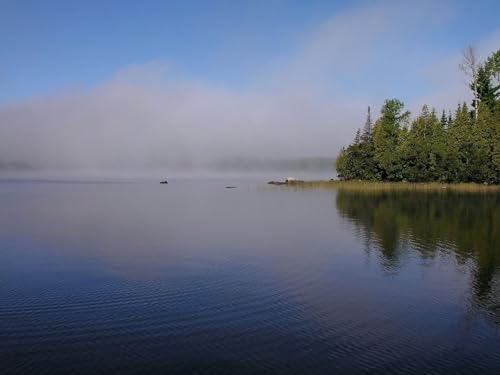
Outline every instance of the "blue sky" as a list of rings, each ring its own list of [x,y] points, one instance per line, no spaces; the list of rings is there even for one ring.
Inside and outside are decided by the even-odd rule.
[[[66,85],[83,84],[96,84],[128,64],[145,63],[154,60],[173,60],[189,74],[205,79],[238,85],[248,81],[257,69],[268,61],[290,53],[295,40],[306,29],[323,18],[326,12],[333,12],[343,4],[318,3],[312,6],[293,2],[287,3],[276,1],[101,1],[20,1],[5,3],[1,24],[1,46],[4,51],[1,66],[3,80],[8,92],[2,92],[2,98],[36,94]]]
[[[118,70],[130,64],[145,63],[155,60],[173,61],[188,75],[224,85],[235,86],[251,84],[253,79],[272,65],[292,54],[302,41],[320,25],[338,13],[374,2],[324,1],[288,1],[284,0],[250,1],[112,1],[15,1],[3,0],[0,4],[0,47],[2,51],[0,65],[0,82],[4,89],[0,91],[0,100],[11,100],[27,96],[44,94],[66,86],[94,85],[106,79]],[[420,43],[429,44],[441,53],[460,50],[464,45],[476,42],[499,26],[500,2],[492,1],[456,1],[448,10],[428,2],[429,15],[436,10],[443,21],[441,27],[433,27],[432,34],[428,35],[424,23],[416,36]],[[412,14],[402,14],[401,18],[411,18]],[[351,31],[356,32],[356,24]]]
[[[201,160],[256,156],[269,157],[334,156],[363,123],[367,106],[371,104],[375,117],[385,98],[401,98],[414,115],[425,103],[439,110],[453,110],[461,101],[471,101],[466,81],[458,67],[462,50],[469,44],[475,45],[481,59],[500,47],[500,2],[492,0],[476,1],[335,1],[293,0],[173,1],[26,1],[0,0],[0,160],[33,161],[45,166],[76,166],[95,168],[104,165],[139,165],[166,160]]]

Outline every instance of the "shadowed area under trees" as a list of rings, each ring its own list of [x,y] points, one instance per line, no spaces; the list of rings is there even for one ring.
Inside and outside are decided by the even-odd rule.
[[[474,99],[470,108],[465,102],[458,106],[453,113],[443,111],[440,116],[426,105],[415,119],[410,120],[410,112],[404,110],[404,104],[398,99],[387,99],[381,109],[380,117],[373,124],[369,107],[366,123],[362,131],[358,130],[352,143],[340,151],[336,161],[336,167],[339,177],[344,180],[396,181],[423,182],[471,182],[500,184],[500,50],[494,53],[483,63],[478,63],[471,48],[464,53],[464,71],[471,71],[469,75],[472,80],[470,84]]]

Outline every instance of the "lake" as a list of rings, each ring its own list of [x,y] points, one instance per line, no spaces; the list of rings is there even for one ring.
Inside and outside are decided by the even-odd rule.
[[[500,194],[415,193],[363,193],[340,190],[306,190],[267,186],[264,180],[198,179],[180,178],[164,185],[148,180],[0,180],[0,374],[36,373],[41,374],[96,373],[242,374],[246,373],[309,374],[344,373],[375,374],[500,374]]]

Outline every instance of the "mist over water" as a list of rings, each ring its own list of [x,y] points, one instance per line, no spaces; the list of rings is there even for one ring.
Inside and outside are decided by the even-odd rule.
[[[144,180],[153,181],[184,179],[224,179],[229,181],[248,180],[256,181],[283,180],[290,176],[303,180],[328,180],[336,177],[336,172],[334,166],[334,158],[313,158],[270,160],[260,159],[259,160],[236,158],[202,163],[189,162],[169,163],[163,163],[159,165],[151,165],[140,168],[133,168],[129,166],[101,168],[63,168],[53,169],[29,167],[25,165],[4,165],[3,169],[0,165],[0,180],[14,180],[18,179],[37,180],[46,180],[105,181],[109,180],[124,181]]]
[[[129,82],[127,78],[117,78],[116,82],[109,82],[87,94],[78,93],[39,99],[0,107],[0,168],[32,170],[96,170],[111,171],[167,168],[172,169],[214,169],[243,166],[271,165],[289,160],[328,158],[333,160],[336,152],[334,127],[326,126],[331,120],[332,109],[318,95],[292,94],[280,90],[277,94],[239,94],[231,92],[220,92],[187,84],[175,84],[160,78],[160,83]]]

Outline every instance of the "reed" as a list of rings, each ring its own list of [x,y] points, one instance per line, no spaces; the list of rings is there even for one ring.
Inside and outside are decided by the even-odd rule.
[[[344,181],[336,180],[332,181],[324,180],[316,181],[299,181],[283,185],[287,188],[322,189],[338,189],[365,192],[402,191],[442,192],[453,191],[453,192],[476,193],[500,193],[500,185],[489,185],[473,183],[439,183],[435,182],[429,183],[390,182],[354,181]]]

